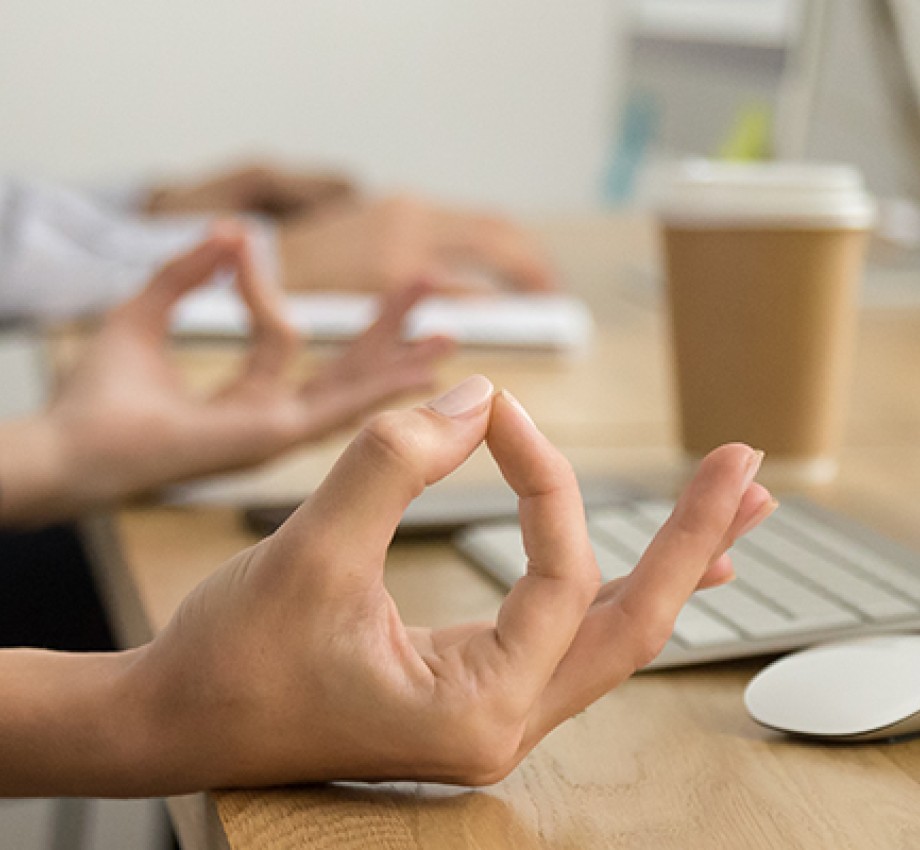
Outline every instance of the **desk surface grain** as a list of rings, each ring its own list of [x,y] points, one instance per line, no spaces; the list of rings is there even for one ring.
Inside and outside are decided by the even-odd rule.
[[[639,675],[554,732],[503,783],[481,790],[403,783],[222,791],[174,802],[186,847],[281,848],[587,848],[904,848],[920,846],[920,741],[852,746],[822,746],[792,741],[757,727],[742,710],[741,691],[762,660]],[[645,222],[606,220],[546,224],[541,230],[570,280],[593,300],[599,325],[596,345],[584,359],[571,361],[466,353],[443,368],[443,385],[475,370],[514,390],[544,430],[582,469],[640,479],[667,492],[679,478],[670,407],[665,334],[654,277],[654,238]],[[861,315],[853,395],[838,481],[811,495],[920,548],[920,312],[876,310]],[[103,577],[126,640],[140,642],[163,626],[182,597],[221,562],[253,539],[230,508],[131,506],[117,516],[119,560]],[[500,590],[441,541],[394,545],[388,560],[387,582],[407,622],[439,624],[492,615],[501,600]],[[295,478],[306,493],[321,477],[345,441],[345,436],[292,456],[263,475]],[[203,380],[220,370],[211,351],[185,350],[190,370]],[[495,475],[487,457],[478,455],[457,482]]]

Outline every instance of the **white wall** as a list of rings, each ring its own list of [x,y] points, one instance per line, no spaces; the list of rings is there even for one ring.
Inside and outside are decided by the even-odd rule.
[[[0,5],[0,171],[82,180],[193,169],[252,153],[273,153],[301,162],[325,162],[348,168],[378,187],[411,187],[453,198],[485,201],[522,209],[578,208],[596,203],[615,107],[618,0],[262,0],[128,0],[1,0]]]

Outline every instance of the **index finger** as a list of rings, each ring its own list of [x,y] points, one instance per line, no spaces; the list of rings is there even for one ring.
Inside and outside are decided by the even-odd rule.
[[[521,693],[534,699],[544,686],[569,647],[600,585],[600,576],[587,533],[583,504],[576,477],[569,462],[539,431],[510,394],[504,392],[495,398],[487,442],[506,480],[519,496],[519,511],[524,548],[527,556],[527,573],[513,587],[501,607],[495,627],[496,643],[507,665],[507,675],[521,685]]]
[[[153,277],[140,293],[120,306],[116,312],[120,320],[132,323],[137,329],[160,336],[165,336],[169,323],[169,312],[176,302],[190,290],[206,282],[225,265],[235,261],[243,243],[245,232],[242,227],[231,222],[225,222],[213,227],[209,236],[197,246],[166,263]]]
[[[245,238],[238,255],[236,282],[237,289],[249,312],[251,345],[243,379],[280,376],[294,356],[299,346],[299,338],[296,331],[286,318],[284,296],[280,288],[265,277],[255,258],[250,240]]]

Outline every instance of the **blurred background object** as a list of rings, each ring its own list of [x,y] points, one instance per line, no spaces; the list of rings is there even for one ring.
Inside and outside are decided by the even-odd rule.
[[[611,146],[609,174],[617,174],[615,183],[608,178],[606,197],[609,204],[647,204],[662,168],[687,157],[806,160],[848,163],[861,170],[869,190],[878,200],[879,214],[863,298],[876,305],[914,303],[920,294],[920,3],[910,0],[634,0],[629,3],[626,75],[622,82],[623,120]],[[637,145],[635,103],[642,102],[642,126],[655,128]]]

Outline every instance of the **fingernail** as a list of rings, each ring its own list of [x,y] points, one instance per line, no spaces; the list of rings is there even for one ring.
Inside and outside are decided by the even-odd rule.
[[[494,392],[494,387],[488,379],[481,375],[473,375],[453,387],[439,397],[429,402],[426,406],[437,413],[452,418],[461,418],[476,412],[491,399]]]
[[[532,426],[536,428],[535,422],[520,402],[516,399],[517,398],[506,389],[502,389],[500,395],[510,403],[525,419]]]
[[[760,450],[755,450],[748,462],[742,487],[742,493],[746,492],[754,480],[761,466],[764,456],[764,452]]]
[[[774,498],[770,498],[764,502],[754,515],[746,522],[738,532],[737,537],[743,536],[769,517],[779,507],[779,502]]]

